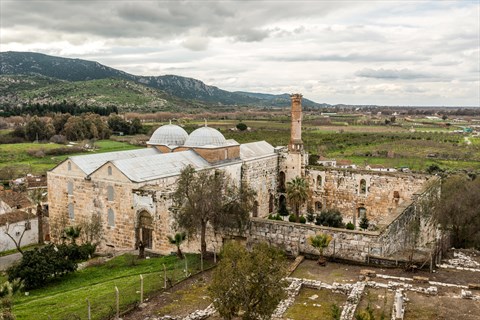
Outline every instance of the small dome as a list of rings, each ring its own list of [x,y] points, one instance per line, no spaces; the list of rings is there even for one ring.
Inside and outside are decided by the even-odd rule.
[[[205,126],[195,130],[190,134],[185,142],[185,146],[194,147],[207,146],[222,146],[226,144],[226,140],[224,136],[217,130],[213,128]]]
[[[180,146],[184,144],[188,136],[188,134],[184,129],[177,125],[167,124],[169,125],[164,125],[155,130],[155,131],[150,138],[147,144],[154,145],[169,145]]]

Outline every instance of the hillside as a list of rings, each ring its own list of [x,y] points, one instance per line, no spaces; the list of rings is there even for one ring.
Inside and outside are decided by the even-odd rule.
[[[150,88],[132,81],[117,79],[103,79],[71,82],[62,80],[58,80],[41,76],[10,76],[2,75],[0,79],[0,105],[17,104],[36,104],[59,103],[63,101],[74,102],[78,105],[116,106],[122,111],[138,111],[145,112],[168,111],[175,111],[205,107],[205,105],[178,98],[156,89]]]
[[[23,75],[47,77],[72,82],[105,79],[111,78],[132,81],[142,85],[161,90],[173,96],[183,99],[199,102],[203,104],[226,105],[239,105],[284,107],[289,105],[288,95],[284,94],[280,95],[259,94],[244,92],[231,92],[207,85],[200,80],[174,75],[152,76],[137,76],[91,61],[56,57],[38,53],[24,52],[0,52],[0,75]],[[305,99],[306,106],[315,107],[323,106],[309,100]],[[35,87],[31,89],[39,89]]]

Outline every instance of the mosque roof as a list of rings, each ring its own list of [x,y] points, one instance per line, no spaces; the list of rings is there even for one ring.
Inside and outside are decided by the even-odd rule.
[[[132,181],[137,182],[142,182],[177,175],[188,165],[190,165],[197,170],[209,167],[211,167],[211,165],[194,151],[189,150],[178,152],[161,154],[146,156],[139,158],[122,159],[112,161],[113,165]]]
[[[217,130],[208,126],[204,126],[195,130],[190,134],[186,140],[184,145],[190,147],[218,147],[227,145],[227,141],[223,135]]]
[[[266,156],[271,155],[275,153],[275,148],[267,142],[265,141],[259,141],[257,142],[248,143],[242,144],[240,146],[240,157],[243,161],[244,160]]]
[[[188,134],[184,129],[177,125],[175,125],[171,124],[161,126],[157,129],[155,131],[150,138],[147,144],[151,145],[155,145],[180,146],[184,144],[188,136]]]
[[[100,167],[106,162],[115,160],[133,158],[138,158],[151,155],[161,154],[162,153],[155,148],[143,148],[145,149],[140,149],[124,151],[102,153],[98,153],[87,155],[71,156],[67,161],[69,160],[76,164],[87,176]]]

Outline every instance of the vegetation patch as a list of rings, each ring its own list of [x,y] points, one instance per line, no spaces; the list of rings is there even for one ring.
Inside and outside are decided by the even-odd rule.
[[[86,298],[90,300],[92,311],[92,319],[105,319],[115,314],[115,286],[119,291],[121,311],[130,307],[140,302],[140,274],[144,279],[144,296],[146,297],[164,289],[163,264],[167,271],[167,276],[174,283],[185,278],[184,268],[185,262],[180,260],[175,256],[169,256],[140,260],[131,255],[123,255],[104,263],[95,263],[84,269],[67,275],[55,281],[44,287],[30,291],[28,295],[18,295],[14,297],[14,306],[13,311],[18,320],[25,319],[31,319],[32,311],[40,318],[67,319],[86,318],[87,312],[87,305]],[[198,255],[186,255],[188,260],[188,273],[197,273],[200,269],[200,259]],[[210,265],[208,261],[204,261],[205,269]]]
[[[341,311],[341,306],[345,304],[347,298],[348,297],[340,293],[335,293],[329,290],[321,289],[319,290],[307,288],[302,288],[297,296],[293,305],[289,307],[283,317],[294,320],[302,320],[306,319],[306,315],[308,315],[308,319],[339,319]]]

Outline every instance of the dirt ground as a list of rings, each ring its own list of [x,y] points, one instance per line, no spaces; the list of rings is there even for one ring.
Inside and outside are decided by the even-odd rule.
[[[184,317],[197,310],[205,309],[211,302],[207,292],[207,286],[211,278],[212,269],[203,273],[191,277],[178,284],[173,288],[167,290],[146,301],[146,306],[143,308],[137,308],[121,318],[124,320],[143,320],[150,316],[158,316],[169,315],[177,317]]]
[[[291,275],[291,277],[313,279],[331,284],[335,282],[342,283],[354,283],[359,281],[360,271],[364,269],[372,270],[377,274],[409,278],[416,276],[425,277],[432,281],[461,285],[466,285],[470,283],[480,283],[480,273],[450,269],[437,269],[435,273],[431,273],[427,270],[420,270],[414,273],[400,269],[380,268],[341,264],[330,262],[324,267],[318,266],[314,260],[304,260]],[[123,317],[124,320],[143,320],[150,316],[158,316],[167,315],[183,317],[194,311],[205,308],[212,302],[208,296],[207,287],[210,280],[212,271],[208,271],[204,274],[194,276],[166,291],[161,293],[147,301],[146,307],[136,309]],[[409,291],[405,292],[407,297],[405,319],[410,320],[453,320],[457,319],[474,320],[480,320],[480,301],[460,299],[461,289],[437,286],[439,295],[433,296]],[[375,315],[380,316],[383,311],[389,317],[393,303],[394,292],[383,289],[366,288],[357,310],[364,310],[369,304],[375,311]],[[303,289],[294,304],[285,312],[285,318],[297,318],[296,313],[302,314],[306,312],[323,312],[319,306],[322,294],[319,290]],[[432,285],[407,281],[406,283],[425,288]],[[389,280],[376,277],[371,280],[381,283],[388,283]],[[308,298],[316,294],[320,297],[314,300]],[[216,316],[208,319],[215,320],[220,318]],[[480,295],[479,291],[472,291],[476,295]]]

